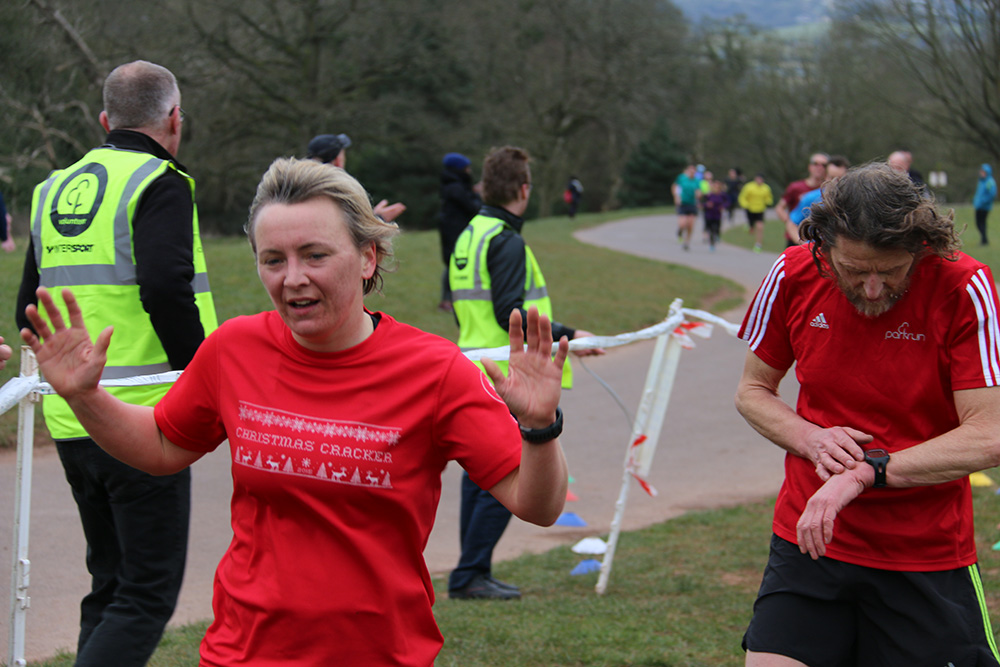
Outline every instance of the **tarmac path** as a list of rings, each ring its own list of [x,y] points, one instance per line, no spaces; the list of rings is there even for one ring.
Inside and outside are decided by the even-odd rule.
[[[775,495],[783,476],[781,451],[758,436],[733,409],[733,396],[746,352],[745,344],[717,328],[710,339],[696,339],[696,349],[684,350],[649,481],[660,493],[653,499],[633,484],[623,525],[627,531],[661,522],[689,510],[734,505]],[[628,419],[609,393],[586,370],[593,371],[615,390],[632,414],[638,405],[654,344],[649,341],[612,349],[605,356],[588,358],[585,368],[575,357],[575,388],[564,394],[565,429],[562,440],[574,481],[569,489],[580,498],[565,507],[586,521],[587,527],[536,527],[514,518],[495,551],[495,560],[510,559],[527,552],[537,553],[590,536],[607,537],[622,478],[622,467],[630,428]],[[27,622],[26,657],[32,661],[50,657],[60,649],[75,650],[79,601],[88,590],[89,579],[84,566],[85,543],[77,513],[54,447],[35,451],[30,530],[30,609]],[[193,466],[193,498],[189,554],[185,580],[172,626],[210,618],[213,573],[231,538],[229,503],[231,488],[229,449],[221,448]],[[621,220],[576,233],[577,240],[656,260],[686,265],[729,278],[745,286],[748,300],[776,257],[752,252],[723,244],[714,252],[696,240],[686,253],[675,238],[676,216],[665,215]],[[445,575],[457,562],[460,468],[454,463],[446,469],[437,520],[424,554],[432,575]],[[13,534],[15,452],[0,452],[0,536]],[[0,599],[6,607],[0,616],[0,661],[7,658],[10,577],[0,575]],[[796,387],[792,377],[782,387],[783,396],[794,403]],[[11,563],[11,543],[3,540],[0,563]],[[671,301],[684,294],[663,294],[664,319]],[[722,315],[737,324],[742,316],[740,309]]]

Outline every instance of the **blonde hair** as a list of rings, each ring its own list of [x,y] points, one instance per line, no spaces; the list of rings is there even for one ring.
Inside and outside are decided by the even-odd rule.
[[[363,281],[364,294],[381,290],[383,273],[391,270],[389,264],[393,257],[392,240],[400,231],[397,225],[383,220],[374,214],[368,194],[359,182],[342,169],[309,159],[279,158],[272,163],[261,179],[249,211],[248,221],[244,229],[256,257],[257,249],[254,231],[258,215],[263,207],[271,203],[290,204],[302,203],[317,197],[327,197],[341,209],[356,248],[361,249],[370,243],[374,243],[376,254],[376,267],[372,277]]]

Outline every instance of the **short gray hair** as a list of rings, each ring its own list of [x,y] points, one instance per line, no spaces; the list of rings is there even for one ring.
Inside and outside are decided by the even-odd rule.
[[[389,271],[388,264],[393,257],[392,240],[400,231],[397,225],[383,220],[374,214],[368,194],[356,179],[340,168],[309,159],[279,158],[272,163],[261,179],[251,206],[245,230],[255,255],[257,251],[255,232],[257,217],[264,206],[274,203],[290,205],[304,202],[319,197],[327,197],[342,210],[356,248],[360,249],[370,243],[375,243],[376,267],[372,277],[363,282],[364,294],[381,290],[383,272]]]
[[[144,60],[138,60],[118,66],[108,76],[104,83],[103,94],[104,109],[108,117],[108,122],[111,129],[134,129],[158,127],[167,117],[179,100],[179,89],[174,75],[166,68]]]

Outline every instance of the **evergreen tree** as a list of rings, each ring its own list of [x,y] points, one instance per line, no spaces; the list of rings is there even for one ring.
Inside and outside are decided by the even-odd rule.
[[[671,137],[667,121],[661,117],[655,124],[646,139],[640,142],[631,154],[623,172],[620,198],[624,207],[645,207],[672,203],[671,185],[686,165],[687,160],[684,153]]]

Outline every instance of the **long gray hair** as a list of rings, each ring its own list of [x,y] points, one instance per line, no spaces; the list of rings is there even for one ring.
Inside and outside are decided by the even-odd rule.
[[[924,188],[913,183],[907,174],[897,172],[884,163],[871,163],[852,169],[824,186],[821,201],[812,206],[809,215],[800,225],[799,234],[803,240],[812,242],[811,248],[814,260],[822,273],[824,249],[836,246],[839,237],[863,243],[873,248],[889,250],[903,249],[918,257],[928,252],[953,261],[962,244],[954,227],[953,212],[942,214]]]

